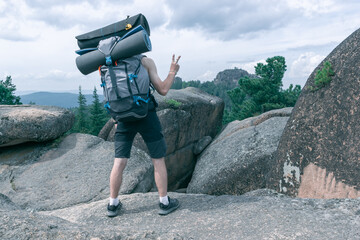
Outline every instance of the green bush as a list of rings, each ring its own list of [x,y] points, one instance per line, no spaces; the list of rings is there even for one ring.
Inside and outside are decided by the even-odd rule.
[[[182,104],[182,103],[177,101],[173,99],[166,99],[165,102],[172,108],[179,108]]]
[[[331,82],[332,78],[335,74],[332,67],[331,63],[328,61],[326,61],[322,69],[317,71],[314,81],[314,86],[309,86],[309,89],[314,92],[322,88],[327,85]]]

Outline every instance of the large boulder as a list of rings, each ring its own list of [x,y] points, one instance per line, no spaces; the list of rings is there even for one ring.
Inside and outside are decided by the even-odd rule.
[[[291,113],[292,107],[267,112],[259,116],[229,123],[221,133],[200,156],[197,162],[195,170],[187,189],[187,193],[197,193],[221,195],[226,194],[242,194],[249,191],[265,187],[266,176],[270,168],[272,155],[276,150],[281,135],[288,119]]]
[[[360,28],[347,38],[324,59],[309,77],[299,98],[282,136],[276,155],[276,162],[268,181],[268,187],[292,196],[311,198],[355,198],[360,197],[360,153],[359,149],[360,143],[360,78]],[[330,83],[315,91],[315,77],[318,71],[323,69],[327,60],[331,65],[335,74],[331,79]]]
[[[0,105],[0,147],[14,145],[30,141],[39,142],[56,139],[70,129],[73,125],[75,119],[74,114],[70,111],[62,108],[51,106],[21,105]]]
[[[10,148],[4,148],[0,155],[0,194],[6,195],[12,202],[23,208],[38,210],[45,210],[62,208],[82,203],[103,199],[109,197],[109,179],[114,157],[114,144],[97,137],[85,134],[71,134],[58,143],[58,146],[37,146],[33,152],[31,146],[26,146],[23,151],[13,151],[12,148],[17,148],[17,146]],[[119,193],[147,192],[151,190],[153,186],[153,166],[150,157],[143,151],[134,147],[132,150],[132,156],[129,160],[123,176],[123,183]]]
[[[167,146],[166,161],[168,172],[169,189],[174,190],[179,188],[186,187],[191,178],[192,173],[196,162],[196,155],[207,145],[203,143],[210,138],[214,138],[221,127],[224,106],[224,102],[220,98],[210,95],[195,88],[188,88],[180,90],[170,90],[165,97],[155,93],[155,97],[159,105],[157,109],[157,113],[161,122]],[[99,136],[109,141],[113,141],[115,132],[114,121],[110,120],[104,127]],[[147,152],[147,148],[139,134],[135,140],[133,145]],[[201,144],[197,144],[200,140]]]
[[[294,199],[266,190],[260,190],[239,196],[226,195],[218,196],[170,193],[171,195],[179,199],[181,203],[180,208],[166,217],[157,215],[158,193],[152,193],[124,195],[120,197],[124,207],[120,216],[111,219],[105,216],[108,199],[101,200],[90,203],[85,203],[62,209],[44,212],[30,212],[22,210],[3,210],[0,204],[0,236],[4,239],[34,239],[38,240],[53,239],[77,239],[81,240],[120,239],[137,240],[150,239],[169,240],[192,239],[242,239],[246,240],[259,239],[314,239],[318,240],[341,239],[360,239],[359,200],[352,200]]]

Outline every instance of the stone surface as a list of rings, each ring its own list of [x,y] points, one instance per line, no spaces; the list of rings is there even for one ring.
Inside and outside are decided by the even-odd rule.
[[[179,199],[182,205],[178,210],[167,216],[158,216],[158,195],[155,193],[120,195],[124,208],[119,217],[111,218],[106,217],[106,209],[107,199],[52,211],[40,212],[29,212],[22,210],[3,210],[0,205],[0,235],[4,239],[120,239],[157,239],[161,240],[198,239],[242,239],[246,240],[261,239],[275,239],[292,240],[297,239],[314,240],[360,239],[360,233],[360,199],[353,200],[294,199],[268,190],[258,190],[242,196],[217,196],[170,193],[170,195]]]
[[[114,157],[114,144],[110,142],[106,142],[102,139],[91,135],[83,134],[71,134],[62,140],[57,146],[49,147],[37,147],[31,154],[31,147],[29,146],[22,152],[15,152],[11,149],[5,149],[0,154],[0,193],[6,196],[22,208],[40,210],[57,209],[81,203],[103,199],[109,197],[109,179]],[[123,184],[120,190],[121,193],[143,192],[149,192],[153,186],[153,166],[151,160],[147,154],[143,151],[134,147],[132,150],[132,155],[124,172],[123,180]]]
[[[179,187],[183,187],[187,185],[189,180],[189,176],[193,171],[196,161],[196,157],[193,151],[196,144],[205,136],[215,137],[221,127],[224,104],[221,99],[203,92],[195,88],[188,88],[180,90],[170,90],[166,97],[155,94],[155,97],[159,105],[157,109],[157,113],[161,123],[167,146],[167,152],[166,161],[168,172],[169,189],[174,190]],[[104,133],[108,131],[108,135],[102,133],[101,137],[109,141],[113,141],[115,132],[113,127],[109,132],[109,126],[115,126],[111,119],[104,128]],[[134,141],[133,145],[147,152],[147,148],[139,134]]]
[[[10,200],[12,199],[9,198],[5,195],[0,193],[0,201],[1,209],[3,210],[7,210],[9,211],[13,210],[17,210],[22,209]]]
[[[306,198],[310,196],[313,198],[360,198],[360,192],[355,187],[347,185],[342,182],[337,182],[333,172],[328,172],[312,163],[311,163],[303,169],[303,174],[301,177],[301,182],[298,193],[298,197],[302,198]]]
[[[188,186],[187,193],[197,193],[221,195],[224,194],[242,194],[249,191],[265,187],[265,182],[266,176],[270,168],[272,156],[276,150],[281,135],[293,108],[284,108],[286,109],[275,110],[265,113],[259,116],[239,121],[231,122],[221,133],[206,149],[201,155],[198,160],[191,181]]]
[[[197,142],[194,146],[193,153],[196,155],[200,154],[211,142],[212,141],[212,137],[210,136],[206,136],[204,137]]]
[[[30,141],[40,142],[45,141],[54,140],[63,134],[71,128],[74,122],[74,114],[70,111],[62,108],[50,106],[22,105],[0,105],[0,147],[14,145]]]
[[[114,141],[113,136],[114,138],[114,134],[110,134],[111,132],[114,128],[115,123],[116,123],[114,119],[110,118],[110,119],[100,131],[98,135],[98,137],[99,137],[105,140],[110,141]],[[112,139],[109,139],[109,137],[112,137]]]
[[[293,196],[298,196],[311,198],[316,197],[350,197],[359,195],[351,192],[360,190],[360,127],[359,123],[360,115],[360,49],[360,28],[346,39],[329,54],[310,76],[298,100],[282,136],[276,156],[276,162],[268,180],[268,187]],[[308,86],[314,86],[314,79],[317,71],[321,69],[326,61],[330,62],[335,73],[330,83],[317,91],[311,91]],[[316,181],[326,183],[330,178],[333,183],[327,183],[327,187],[322,189],[322,193],[318,194],[313,190],[309,189],[309,180],[316,175]],[[326,172],[320,174],[316,169],[321,169]],[[335,187],[341,183],[342,187]],[[318,187],[313,184],[313,189]],[[335,191],[336,195],[330,194]],[[298,189],[302,189],[301,194]]]

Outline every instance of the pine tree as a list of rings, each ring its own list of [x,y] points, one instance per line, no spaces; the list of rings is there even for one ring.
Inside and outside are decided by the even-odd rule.
[[[102,128],[106,123],[106,122],[108,119],[107,115],[99,100],[99,96],[98,96],[96,87],[94,87],[93,96],[93,103],[90,110],[91,116],[90,118],[91,122],[91,126],[90,133],[94,135],[98,135],[98,134]]]
[[[0,104],[9,105],[16,105],[23,104],[20,102],[20,98],[19,96],[15,96],[14,93],[16,89],[16,87],[13,83],[12,85],[12,80],[11,76],[7,76],[5,81],[1,80],[0,81]]]
[[[74,128],[74,132],[87,133],[89,132],[88,127],[87,119],[88,119],[86,111],[86,99],[84,95],[82,94],[81,90],[81,86],[79,86],[79,90],[78,101],[79,106],[77,110],[76,116],[76,120]]]
[[[298,84],[294,89],[292,84],[288,90],[282,90],[282,79],[286,70],[285,58],[281,56],[275,56],[266,60],[266,64],[258,63],[255,67],[256,78],[243,77],[238,81],[239,86],[232,90],[228,91],[228,94],[233,104],[231,111],[226,111],[223,122],[226,123],[235,120],[240,120],[260,114],[270,110],[294,106],[302,88]]]

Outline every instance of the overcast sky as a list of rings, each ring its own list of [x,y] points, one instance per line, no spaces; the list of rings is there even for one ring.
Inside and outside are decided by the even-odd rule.
[[[283,80],[284,87],[294,84],[304,85],[310,73],[339,43],[360,27],[360,0],[226,0],[204,0],[198,1],[190,0],[130,0],[126,1],[64,0],[0,0],[0,80],[11,74],[18,94],[28,91],[49,91],[58,92],[76,90],[81,85],[82,89],[92,91],[95,85],[100,90],[99,84],[100,80],[97,72],[84,76],[77,69],[75,63],[77,44],[75,36],[88,32],[124,19],[128,15],[143,13],[146,17],[151,28],[152,51],[145,54],[155,60],[161,79],[165,78],[169,69],[172,54],[181,55],[179,76],[186,81],[193,80],[212,81],[217,73],[225,69],[237,67],[253,73],[256,63],[264,62],[267,58],[280,55],[286,57],[287,71]]]

